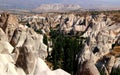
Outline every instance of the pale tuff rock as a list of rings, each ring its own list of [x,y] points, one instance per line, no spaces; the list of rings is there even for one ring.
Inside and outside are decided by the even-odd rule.
[[[88,60],[91,59],[92,55],[90,50],[89,49],[88,45],[86,43],[84,49],[79,57],[82,57],[78,59],[80,60],[77,62],[81,64],[83,63],[85,63],[83,62]]]
[[[51,71],[46,64],[40,57],[39,59],[38,57],[36,66],[35,70],[34,75],[70,75],[70,74],[66,72],[61,69],[59,69]]]
[[[20,48],[19,53],[20,53],[17,60],[16,65],[22,67],[27,74],[33,74],[35,63],[35,59],[36,61],[35,56],[35,51],[33,47],[33,44],[30,43],[32,43],[32,39],[31,38],[27,38],[21,49]],[[23,58],[24,58],[24,59],[23,60]],[[23,64],[24,64],[24,65],[23,66]]]
[[[118,38],[120,35],[120,25],[118,24],[111,24],[114,22],[109,18],[110,17],[103,14],[97,15],[87,15],[83,17],[84,16],[77,16],[73,14],[65,14],[57,15],[56,13],[54,16],[52,12],[51,14],[47,15],[44,20],[39,22],[35,21],[37,23],[31,22],[35,24],[30,26],[33,27],[33,26],[41,28],[45,35],[46,34],[50,32],[49,28],[54,28],[65,34],[69,34],[69,33],[73,35],[79,32],[84,34],[82,36],[87,38],[85,44],[85,46],[81,52],[82,52],[77,55],[78,59],[78,70],[80,70],[83,63],[89,60],[90,60],[94,67],[96,67],[95,63],[96,64],[100,62],[99,60],[103,58],[104,60],[105,56],[104,58],[105,55],[110,53],[113,47],[112,48],[113,43],[114,45],[118,39]],[[111,65],[105,65],[105,63],[104,64],[105,67],[104,67],[106,74],[110,73],[111,69]],[[105,62],[111,64],[112,64],[112,68],[114,63],[109,61]],[[42,49],[40,53],[44,51]],[[111,59],[113,58],[111,57],[110,57]],[[90,71],[94,72],[91,70],[90,70]],[[32,15],[31,17],[33,18]],[[43,48],[44,50],[44,45]],[[41,24],[38,24],[39,23]],[[81,71],[82,73],[82,70]],[[79,73],[80,75],[80,72]]]
[[[23,44],[26,38],[26,30],[21,27],[18,27],[14,32],[13,36],[10,42],[14,47],[21,47]]]
[[[88,60],[86,61],[82,64],[81,69],[78,70],[76,74],[77,75],[100,75],[99,71],[98,70],[95,65],[96,64],[92,64],[94,63],[90,61],[92,60]]]
[[[18,26],[18,21],[16,16],[4,13],[0,14],[3,15],[1,17],[1,21],[0,25],[1,27],[8,37],[8,41],[10,41],[13,35],[14,31]]]
[[[1,25],[0,32],[1,33],[0,36],[1,36],[0,41],[0,67],[1,65],[0,70],[0,74],[3,75],[34,75],[35,69],[37,64],[43,65],[44,68],[44,66],[43,64],[39,64],[42,62],[41,61],[37,62],[37,58],[41,57],[44,61],[47,56],[47,47],[44,43],[43,45],[43,35],[39,34],[38,34],[33,30],[27,27],[20,24],[16,24],[19,22],[15,19],[16,18],[8,14],[3,13],[1,17],[2,17],[0,22],[0,27]],[[47,66],[43,60],[42,63],[44,63],[46,67]],[[41,67],[40,65],[38,70],[37,68],[38,72]],[[61,70],[57,70],[61,72],[63,71]],[[65,73],[68,75],[70,74]],[[8,41],[9,41],[11,42],[9,43]],[[41,75],[40,72],[39,75]],[[42,74],[44,75],[43,72]],[[55,72],[54,74],[56,75]],[[6,39],[10,39],[8,40]],[[11,45],[12,43],[12,47]],[[51,70],[50,72],[52,72]],[[14,29],[11,29],[12,28]],[[11,36],[8,36],[9,35]]]
[[[32,49],[35,53],[36,50],[36,54],[37,52],[39,56],[44,59],[47,57],[47,46],[43,44],[43,36],[34,32],[34,31],[28,28],[18,27],[14,32],[14,33],[13,37],[10,43],[15,47],[20,47],[25,46],[22,44],[26,43],[32,46],[29,47],[33,46]]]
[[[103,18],[103,16],[99,15],[93,23],[92,27],[89,27],[83,35],[85,37],[87,37],[87,39],[85,43],[85,47],[83,48],[82,53],[78,55],[78,71],[81,70],[82,67],[80,66],[84,64],[83,63],[89,60],[93,61],[90,63],[96,64],[100,62],[97,60],[104,58],[105,55],[109,53],[110,53],[111,49],[112,49],[112,45],[116,43],[114,42],[116,42],[119,35],[120,30],[119,25],[120,27],[119,23],[118,25],[110,25],[112,26],[106,25],[106,24]],[[115,57],[113,56],[111,57],[110,57],[109,61],[106,61],[107,65],[105,65],[106,69],[105,72],[106,70],[106,74],[110,74],[113,67],[115,63]],[[80,73],[85,70],[83,68],[81,72],[78,73],[81,75],[83,73]],[[91,72],[93,72],[92,70]]]
[[[3,24],[4,25],[5,25],[9,15],[6,13],[2,13],[0,19],[0,27],[4,30]]]
[[[111,72],[112,68],[114,65],[115,61],[115,57],[113,55],[109,60],[107,64],[107,68],[109,75]]]
[[[104,67],[106,74],[110,74],[112,67],[116,68],[120,66],[119,61],[119,57],[117,58],[114,56],[110,56],[108,61],[102,59],[106,59],[106,57],[103,57],[110,53],[112,49],[112,45],[117,43],[119,46],[120,28],[120,24],[112,24],[110,18],[102,14],[101,15],[97,15],[94,17],[89,15],[84,17],[73,15],[75,14],[65,14],[55,15],[40,16],[38,15],[26,17],[22,17],[21,21],[19,22],[22,24],[19,24],[17,18],[13,15],[2,13],[0,19],[0,64],[1,68],[0,73],[2,75],[8,75],[6,74],[13,75],[62,75],[71,75],[66,72],[60,69],[54,70],[50,70],[43,60],[47,57],[47,47],[43,42],[43,36],[42,34],[38,34],[34,31],[41,29],[44,34],[48,34],[50,32],[50,28],[54,28],[59,31],[66,34],[73,32],[74,35],[76,32],[80,32],[84,34],[82,36],[87,38],[83,49],[77,56],[78,64],[77,71],[76,75],[89,75],[87,74],[94,75],[100,75],[96,66]],[[98,64],[102,61],[99,60],[104,60],[104,63],[100,64]],[[27,23],[28,27],[25,26]],[[25,25],[20,25],[23,24]]]
[[[19,74],[25,75],[24,71],[20,68],[18,68],[13,64],[15,63],[11,56],[7,54],[0,54],[0,61],[1,59],[0,63],[0,67],[1,65],[0,70],[0,74],[3,75],[21,75]]]
[[[118,58],[120,57],[116,58],[115,63],[113,67],[114,68],[120,68],[120,58]]]
[[[8,43],[10,42],[4,41],[0,41],[0,53],[11,54],[14,48]]]
[[[34,75],[41,75],[44,74],[42,73],[46,71],[50,71],[50,70],[43,60],[39,58],[38,58],[35,70]]]
[[[73,30],[78,32],[82,32],[85,31],[86,27],[87,26],[81,25],[74,25]]]
[[[16,47],[16,49],[15,47],[11,55],[14,61],[16,62],[20,53],[19,54],[19,50],[22,49],[20,47]]]
[[[0,60],[1,64],[5,65],[3,66],[4,68],[6,64],[7,65],[9,63],[15,63],[11,56],[7,54],[0,54],[0,58],[1,62]],[[4,70],[3,68],[2,70]]]
[[[8,41],[8,38],[4,31],[0,28],[0,40],[3,41]]]
[[[43,43],[42,38],[43,40],[42,34],[41,36],[35,33],[33,30],[27,29],[27,36],[24,42],[24,43],[19,51],[20,54],[19,55],[17,61],[17,65],[23,67],[23,68],[27,74],[33,74],[35,66],[37,56],[38,57],[39,56],[44,59],[45,59],[47,55],[47,47],[43,44],[41,43]],[[27,64],[23,66],[22,64]],[[43,55],[45,56],[40,56]],[[22,59],[23,58],[25,59]]]
[[[69,16],[68,14],[68,21],[66,22],[68,27],[71,27],[73,24],[75,18],[74,14],[70,14]]]
[[[41,58],[44,59],[47,57],[47,47],[44,43],[43,45],[43,36],[34,32],[33,30],[28,29],[28,33],[27,38],[31,38],[32,39],[27,41],[30,42],[26,44],[33,45],[33,51],[35,52],[36,51]],[[30,45],[30,47],[31,47],[31,46]]]

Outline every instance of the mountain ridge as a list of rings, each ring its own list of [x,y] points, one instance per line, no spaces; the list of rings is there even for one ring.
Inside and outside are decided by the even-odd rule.
[[[77,10],[81,8],[81,6],[80,5],[70,4],[60,4],[54,3],[56,4],[42,4],[38,7],[32,10],[34,12],[62,12],[66,11]]]

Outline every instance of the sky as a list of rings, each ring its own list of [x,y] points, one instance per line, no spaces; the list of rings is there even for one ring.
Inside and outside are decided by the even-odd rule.
[[[32,9],[37,7],[41,4],[51,4],[55,3],[68,4],[78,4],[83,8],[120,8],[120,0],[0,0],[0,8],[19,8],[28,9]]]

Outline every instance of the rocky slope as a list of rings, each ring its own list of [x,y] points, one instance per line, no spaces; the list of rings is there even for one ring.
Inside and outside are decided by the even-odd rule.
[[[53,13],[37,15],[29,16],[20,16],[19,15],[18,20],[16,16],[10,14],[2,13],[0,17],[0,61],[1,59],[0,64],[1,68],[0,69],[0,73],[3,75],[8,75],[6,74],[13,75],[42,75],[71,75],[61,69],[54,70],[50,70],[44,61],[48,54],[47,54],[47,47],[43,42],[43,34],[47,35],[48,38],[50,33],[51,29],[57,30],[65,35],[71,35],[71,36],[75,35],[80,36],[86,38],[83,49],[76,55],[77,67],[76,75],[100,75],[99,69],[103,71],[108,75],[110,75],[112,69],[120,68],[120,46],[120,23],[118,22],[112,21],[110,17],[113,15],[107,16],[103,14],[93,15],[80,15],[72,13],[73,14],[57,14]],[[49,40],[48,43],[49,47],[53,44]],[[48,50],[51,51],[50,47]],[[37,34],[40,33],[42,34]]]
[[[78,54],[77,61],[78,59],[78,68],[77,75],[88,75],[81,72],[84,72],[82,71],[87,72],[89,71],[90,73],[90,75],[100,75],[100,74],[97,69],[98,67],[98,69],[102,69],[106,74],[106,75],[110,75],[112,69],[118,68],[120,64],[117,63],[117,65],[118,66],[114,67],[116,64],[116,60],[118,63],[118,59],[120,58],[119,53],[115,52],[117,53],[115,55],[109,54],[114,51],[115,51],[116,46],[114,49],[115,44],[119,42],[118,41],[120,36],[120,23],[114,24],[109,24],[110,22],[104,20],[105,15],[99,15],[96,20],[94,19],[93,18],[92,26],[87,28],[87,29],[83,35],[85,37],[87,37],[84,48],[83,47],[82,53]],[[89,68],[88,66],[84,67],[82,66],[83,64],[87,65],[91,65],[91,64],[93,65]],[[114,56],[117,54],[118,54],[118,56]],[[85,67],[85,71],[84,70]]]
[[[70,75],[70,74],[60,69],[54,70],[55,71],[50,70],[44,61],[47,56],[47,47],[43,42],[43,36],[42,34],[38,34],[32,29],[18,23],[18,20],[16,16],[6,13],[2,13],[0,17],[0,67],[0,75]]]
[[[120,48],[119,49],[120,33],[120,23],[118,22],[112,21],[110,17],[113,15],[107,16],[103,14],[95,15],[85,15],[87,16],[72,14],[47,14],[47,16],[45,15],[38,16],[37,14],[36,16],[22,17],[23,18],[19,21],[23,24],[27,22],[27,25],[37,31],[37,30],[41,30],[41,32],[45,34],[49,34],[51,28],[58,30],[62,33],[66,35],[81,35],[81,36],[86,38],[84,45],[85,45],[83,49],[78,53],[76,59],[78,68],[77,66],[77,68],[76,75],[100,75],[99,69],[103,71],[108,75],[110,75],[112,69],[115,69],[120,67],[119,61],[120,57],[120,52],[119,54]]]

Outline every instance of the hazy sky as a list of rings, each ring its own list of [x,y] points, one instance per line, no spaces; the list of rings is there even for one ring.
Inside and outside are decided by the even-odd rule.
[[[94,8],[92,7],[96,8],[101,7],[99,8],[108,7],[106,8],[111,7],[120,7],[120,0],[0,0],[0,7],[16,8],[34,8],[40,5],[41,4],[46,4],[51,3],[49,4],[53,3],[57,3],[72,4],[80,4],[81,7],[88,8]]]

